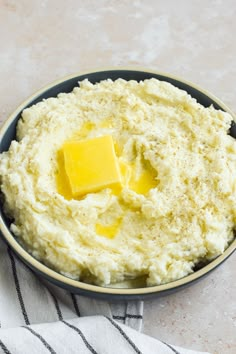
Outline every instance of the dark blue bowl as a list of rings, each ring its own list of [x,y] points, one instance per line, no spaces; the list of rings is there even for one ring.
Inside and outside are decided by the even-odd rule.
[[[181,279],[167,284],[147,287],[141,282],[135,281],[132,288],[108,288],[89,284],[71,279],[56,272],[35,259],[19,244],[10,230],[10,222],[4,214],[1,204],[0,211],[0,228],[3,238],[9,245],[20,259],[31,268],[34,272],[55,284],[74,293],[94,297],[112,300],[117,299],[142,299],[172,292],[191,284],[207,274],[214,269],[230,256],[236,250],[236,240],[233,241],[224,253],[208,264],[200,266],[191,274]],[[200,103],[206,107],[213,105],[216,109],[220,109],[229,112],[233,117],[233,113],[217,98],[198,87],[186,81],[167,74],[160,73],[150,70],[134,68],[110,68],[101,70],[78,74],[64,78],[45,87],[33,95],[20,105],[5,122],[0,131],[0,152],[8,150],[11,142],[16,136],[16,126],[23,110],[28,107],[44,99],[51,97],[55,97],[62,92],[68,93],[81,81],[87,78],[90,82],[95,83],[109,78],[113,80],[120,78],[139,81],[152,78],[156,78],[163,81],[167,81],[177,87],[186,91]],[[236,130],[234,122],[232,122],[230,133],[236,139]]]

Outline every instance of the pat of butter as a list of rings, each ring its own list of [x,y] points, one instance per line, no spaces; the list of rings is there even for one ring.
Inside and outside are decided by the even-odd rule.
[[[64,156],[64,161],[65,169],[69,182],[73,197],[77,197],[89,193],[96,192],[105,188],[111,188],[118,185],[121,185],[121,177],[119,167],[115,153],[113,141],[111,135],[104,136],[81,141],[69,141],[64,144],[62,149]]]

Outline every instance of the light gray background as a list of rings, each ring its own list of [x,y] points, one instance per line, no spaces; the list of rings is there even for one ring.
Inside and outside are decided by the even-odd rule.
[[[109,65],[139,65],[178,75],[199,85],[221,98],[232,110],[236,111],[236,2],[232,0],[190,0],[139,1],[119,0],[89,0],[85,1],[67,0],[20,0],[16,1],[0,0],[0,122],[4,121],[11,111],[23,100],[41,87],[54,80],[78,71]],[[178,345],[201,350],[206,350],[214,353],[231,354],[236,353],[236,289],[235,285],[236,267],[235,253],[229,260],[203,280],[187,289],[169,296],[145,302],[144,332],[160,339]]]

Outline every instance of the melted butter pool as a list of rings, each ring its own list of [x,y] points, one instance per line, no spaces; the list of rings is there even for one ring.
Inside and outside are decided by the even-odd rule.
[[[117,234],[120,228],[121,223],[122,221],[122,217],[119,217],[115,222],[109,225],[105,225],[98,223],[96,225],[96,233],[99,235],[104,236],[111,239],[115,237]]]
[[[58,193],[62,195],[66,200],[70,200],[73,198],[72,195],[71,189],[70,187],[68,178],[65,171],[64,164],[64,158],[62,150],[59,150],[56,157],[57,161],[56,183]]]

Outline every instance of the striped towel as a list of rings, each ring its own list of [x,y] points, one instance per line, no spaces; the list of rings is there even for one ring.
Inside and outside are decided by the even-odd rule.
[[[138,353],[149,354],[155,353],[164,354],[189,354],[195,352],[164,343],[140,333],[142,324],[143,306],[143,301],[124,301],[112,303],[92,299],[69,293],[39,278],[15,257],[13,252],[0,240],[0,353],[11,354],[42,354],[46,353],[57,354],[83,353],[106,354]]]

